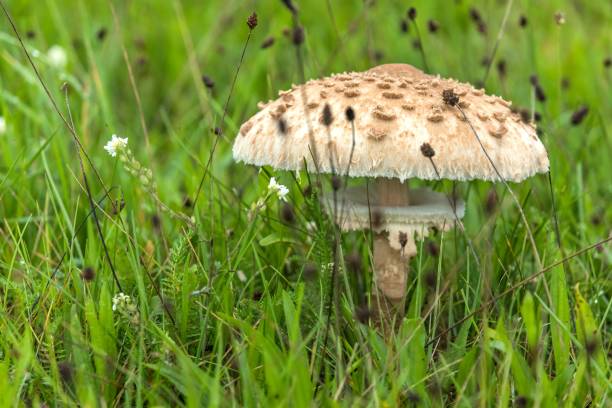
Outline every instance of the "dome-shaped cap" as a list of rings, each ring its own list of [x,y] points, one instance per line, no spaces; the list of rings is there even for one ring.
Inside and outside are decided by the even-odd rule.
[[[433,150],[428,151],[442,178],[461,180],[479,179],[498,181],[498,177],[461,112],[461,108],[473,126],[498,171],[505,180],[520,181],[537,173],[547,171],[549,166],[546,150],[537,136],[534,126],[523,122],[520,115],[510,110],[510,103],[499,97],[486,95],[483,91],[452,79],[444,79],[426,74],[410,65],[390,64],[376,67],[364,72],[344,73],[306,83],[281,92],[277,100],[260,105],[261,110],[241,126],[233,148],[234,159],[256,165],[269,165],[278,169],[291,170],[303,169],[306,162],[310,171],[314,171],[313,151],[318,159],[317,167],[320,172],[331,172],[329,156],[332,151],[337,171],[345,172],[351,152],[352,140],[351,124],[344,115],[348,106],[352,107],[355,113],[355,144],[349,176],[429,179],[438,179],[434,167],[421,149],[426,142]],[[444,90],[452,90],[451,95],[459,98],[457,107],[444,102],[443,95]],[[323,109],[326,104],[330,106],[333,120],[329,127],[330,137],[323,116]],[[311,139],[316,144],[315,149],[310,148]]]

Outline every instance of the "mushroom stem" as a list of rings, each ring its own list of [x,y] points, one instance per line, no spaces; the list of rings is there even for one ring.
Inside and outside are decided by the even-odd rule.
[[[373,290],[371,302],[374,316],[378,326],[382,329],[386,336],[390,335],[403,317],[404,311],[408,270],[408,262],[412,253],[403,253],[391,247],[388,237],[383,233],[377,233],[374,238],[374,248],[373,255],[375,278],[375,290]]]
[[[375,179],[374,186],[376,196],[375,200],[377,205],[388,206],[407,206],[410,204],[408,184],[399,181],[399,179],[393,178],[384,178],[380,177]]]

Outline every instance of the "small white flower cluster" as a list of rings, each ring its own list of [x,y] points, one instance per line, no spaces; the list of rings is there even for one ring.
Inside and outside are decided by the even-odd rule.
[[[114,134],[113,134],[110,141],[108,141],[104,148],[112,157],[116,157],[117,153],[122,151],[127,146],[128,142],[128,138],[121,138]]]
[[[269,183],[268,188],[270,192],[277,195],[279,199],[283,201],[287,201],[286,195],[289,193],[289,189],[284,185],[280,184],[276,181],[275,177],[271,177]]]
[[[128,317],[128,318],[132,324],[139,324],[139,313],[135,304],[130,296],[120,292],[113,297],[112,302],[112,310],[124,315]]]
[[[65,50],[61,46],[57,45],[52,45],[47,52],[46,57],[49,64],[54,67],[58,69],[62,69],[66,67],[68,60],[67,54]]]
[[[5,134],[7,130],[7,126],[5,118],[2,116],[0,116],[0,135],[1,135]]]

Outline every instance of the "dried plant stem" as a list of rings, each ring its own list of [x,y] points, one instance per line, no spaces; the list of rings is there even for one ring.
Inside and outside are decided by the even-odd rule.
[[[233,78],[228,96],[225,103],[220,124],[220,130],[215,138],[206,164],[193,200],[193,207],[195,211],[197,202],[207,174],[212,163],[215,151],[221,136],[222,135],[228,108],[242,64],[252,35],[252,29],[249,29],[248,35],[242,50],[241,57]]]

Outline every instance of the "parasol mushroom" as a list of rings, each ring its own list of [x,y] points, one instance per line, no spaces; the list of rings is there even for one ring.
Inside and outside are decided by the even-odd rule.
[[[373,187],[367,195],[365,187],[346,188],[341,200],[346,205],[343,218],[337,220],[344,231],[371,228],[375,234],[373,254],[377,292],[371,301],[381,320],[391,320],[403,314],[409,259],[416,254],[415,237],[423,237],[433,227],[446,230],[464,215],[464,202],[449,200],[445,195],[425,189],[409,190],[406,181],[411,178],[426,180],[450,179],[457,180],[521,181],[537,173],[547,171],[549,164],[546,150],[538,138],[533,124],[525,123],[518,114],[510,110],[510,102],[465,83],[429,75],[407,64],[386,64],[361,72],[344,73],[314,80],[280,93],[278,99],[259,105],[260,111],[241,126],[233,148],[235,160],[259,166],[267,165],[284,170],[301,170],[306,165],[310,171],[325,173],[347,171],[347,176],[372,178]],[[324,106],[336,116],[352,106],[354,120],[324,120]]]

